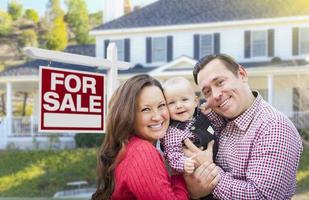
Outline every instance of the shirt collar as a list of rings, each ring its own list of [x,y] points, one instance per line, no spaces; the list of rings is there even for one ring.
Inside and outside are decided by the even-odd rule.
[[[241,131],[245,132],[250,124],[254,117],[254,116],[258,111],[259,106],[262,100],[262,98],[260,94],[256,91],[252,91],[253,95],[254,95],[255,99],[249,108],[242,114],[230,122],[233,122]]]

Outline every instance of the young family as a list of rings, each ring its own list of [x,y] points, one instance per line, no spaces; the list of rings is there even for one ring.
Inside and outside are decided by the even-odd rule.
[[[296,189],[296,174],[302,149],[302,141],[297,130],[287,117],[263,100],[259,93],[250,89],[247,73],[243,67],[227,55],[220,54],[206,56],[198,61],[193,70],[193,77],[206,101],[200,106],[193,87],[187,79],[180,77],[171,78],[161,85],[160,82],[148,75],[138,75],[129,79],[116,90],[109,103],[109,112],[107,118],[107,129],[105,139],[98,154],[98,162],[97,166],[98,178],[97,190],[92,196],[92,200],[113,199],[140,199],[144,200],[179,199],[291,199]],[[160,140],[162,152],[155,147]]]

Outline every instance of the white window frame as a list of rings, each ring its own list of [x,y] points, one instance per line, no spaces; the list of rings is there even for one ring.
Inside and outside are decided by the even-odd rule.
[[[110,41],[111,43],[114,42],[117,48],[117,59],[120,61],[124,61],[125,57],[124,41],[124,39],[115,39],[117,40],[112,40]]]
[[[268,35],[266,30],[253,30],[255,31],[251,31],[251,57],[266,57],[268,54],[268,37],[267,37]],[[263,56],[262,54],[260,55],[256,55],[256,48],[258,48],[254,45],[256,45],[254,39],[254,34],[258,34],[259,33],[264,33],[265,42],[264,43],[265,47]]]
[[[167,58],[167,38],[165,37],[152,37],[151,54],[152,63],[161,62],[166,62]],[[163,46],[157,46],[155,45],[159,44],[157,40],[163,40]],[[161,57],[163,58],[159,58],[158,54],[159,53],[157,52],[165,54]]]
[[[300,55],[304,55],[309,54],[309,35],[307,34],[302,33],[304,32],[302,31],[308,31],[309,33],[309,27],[301,27],[299,30],[299,53]],[[308,46],[305,50],[303,44],[305,42],[304,39],[304,35],[305,35],[305,38]]]
[[[202,34],[200,35],[199,44],[199,53],[200,58],[214,53],[214,34]],[[210,45],[207,45],[211,47],[209,48],[205,48],[203,44],[202,46],[202,38],[205,37],[210,37]]]

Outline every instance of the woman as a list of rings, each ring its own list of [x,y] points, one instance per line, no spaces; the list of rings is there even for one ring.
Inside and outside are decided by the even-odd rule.
[[[188,199],[188,194],[184,180],[182,175],[177,175],[169,176],[162,157],[158,150],[155,147],[156,141],[164,136],[169,124],[169,115],[164,96],[162,87],[158,81],[147,75],[138,75],[128,80],[116,90],[110,102],[107,120],[107,132],[98,157],[98,189],[91,199],[177,199]]]

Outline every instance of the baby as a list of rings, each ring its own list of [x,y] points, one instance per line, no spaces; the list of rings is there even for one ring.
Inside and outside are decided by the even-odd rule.
[[[189,138],[197,146],[206,149],[209,142],[215,139],[214,132],[209,121],[204,114],[203,115],[198,107],[198,99],[190,82],[186,79],[182,77],[176,77],[167,80],[163,85],[164,91],[171,120],[167,133],[161,141],[164,149],[164,154],[172,169],[182,173],[192,173],[194,170],[197,164],[194,160],[185,156],[183,150],[183,140]],[[215,142],[213,157],[215,158],[217,151],[217,145]]]

